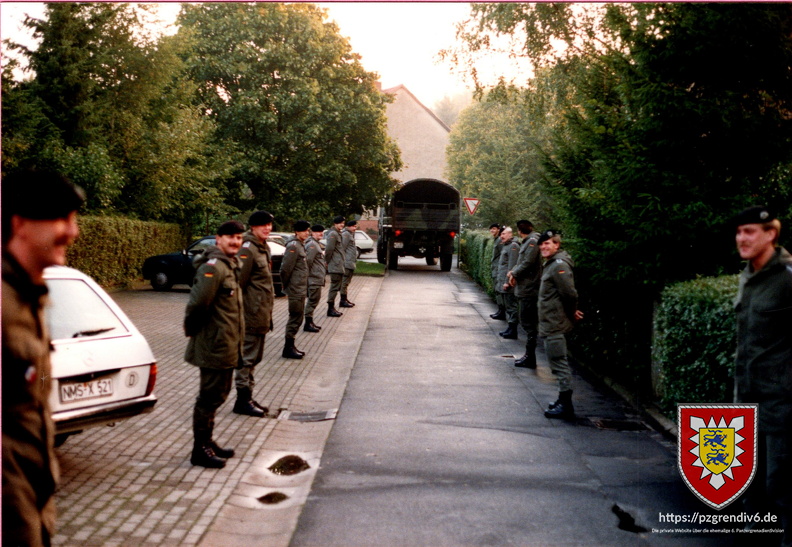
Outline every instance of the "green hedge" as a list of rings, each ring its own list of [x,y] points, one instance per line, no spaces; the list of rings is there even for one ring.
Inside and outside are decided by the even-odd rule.
[[[738,276],[725,276],[716,278],[704,278],[672,285],[664,290],[655,314],[652,356],[655,370],[656,390],[660,396],[663,409],[670,416],[676,416],[675,408],[677,403],[726,403],[732,401],[733,389],[734,354],[736,347],[736,330],[733,304],[738,288]]]
[[[459,245],[459,261],[463,270],[469,275],[492,296],[494,295],[494,290],[492,286],[491,271],[491,261],[493,250],[494,240],[491,234],[487,231],[472,231],[466,230],[462,232]]]
[[[140,221],[117,217],[104,217],[82,216],[78,218],[80,234],[74,244],[67,252],[67,265],[80,270],[89,275],[104,287],[128,286],[133,282],[140,279],[143,261],[149,256],[171,252],[184,248],[188,241],[179,225],[173,224]]]

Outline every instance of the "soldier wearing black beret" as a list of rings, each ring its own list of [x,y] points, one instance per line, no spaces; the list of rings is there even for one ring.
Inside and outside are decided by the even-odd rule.
[[[284,291],[288,297],[288,310],[289,316],[285,330],[285,344],[282,354],[283,358],[302,359],[305,353],[295,347],[295,341],[296,335],[304,319],[305,302],[308,290],[308,267],[306,261],[307,255],[305,245],[306,240],[310,237],[310,223],[304,220],[298,220],[293,227],[295,237],[287,243],[280,271]]]
[[[757,206],[746,209],[734,218],[737,248],[740,257],[748,262],[740,277],[739,292],[736,300],[737,344],[735,378],[735,401],[739,403],[758,403],[757,473],[743,497],[745,511],[777,514],[780,518],[780,527],[785,530],[781,545],[792,546],[792,255],[778,244],[782,224],[769,207]]]
[[[48,291],[42,276],[46,267],[65,263],[67,249],[79,234],[76,215],[85,198],[83,191],[61,175],[53,172],[30,170],[13,173],[2,180],[2,405],[2,545],[49,545],[55,526],[54,494],[59,476],[57,457],[54,450],[54,427],[48,403],[51,387],[50,342],[43,314]]]

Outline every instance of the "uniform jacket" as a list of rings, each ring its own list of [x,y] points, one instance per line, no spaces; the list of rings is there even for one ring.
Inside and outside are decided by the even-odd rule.
[[[197,269],[186,310],[184,324],[185,334],[190,337],[185,354],[185,361],[200,367],[220,369],[236,367],[241,353],[245,330],[242,292],[238,283],[239,266],[236,257],[229,257],[216,246],[210,246],[193,260]]]
[[[41,531],[43,526],[52,537],[55,525],[55,506],[53,496],[59,475],[58,463],[54,448],[54,428],[48,403],[51,387],[50,342],[42,311],[47,301],[47,287],[33,283],[29,276],[13,257],[4,255],[2,261],[2,464],[3,544],[42,545]]]
[[[246,332],[257,334],[265,334],[273,328],[272,314],[274,303],[274,286],[271,268],[271,254],[267,241],[261,242],[258,237],[250,232],[246,232],[243,238],[243,243],[237,255],[240,264],[239,283],[243,293],[244,312]]]
[[[311,237],[305,242],[306,256],[306,263],[309,271],[308,284],[309,287],[321,287],[325,285],[327,267],[321,245],[315,238]]]
[[[521,243],[517,264],[511,269],[512,275],[516,281],[514,292],[515,296],[519,298],[536,297],[538,293],[542,269],[542,258],[539,249],[538,243],[539,233],[534,231],[526,236]]]
[[[556,334],[566,334],[574,328],[574,315],[577,308],[577,302],[578,296],[575,287],[572,269],[574,265],[573,260],[565,250],[559,250],[556,254],[546,260],[544,264],[539,292],[538,310],[539,316],[539,335],[544,336]]]
[[[491,261],[491,275],[493,282],[497,282],[498,271],[499,267],[501,253],[502,247],[502,242],[499,236],[494,238],[493,251],[493,255]]]
[[[344,264],[345,256],[343,251],[341,231],[334,227],[329,230],[326,241],[325,255],[329,274],[344,274]]]
[[[735,389],[737,402],[759,403],[759,427],[761,432],[774,433],[789,431],[792,427],[792,255],[780,246],[771,260],[759,272],[752,272],[749,264],[741,274],[739,290],[735,305],[736,312],[738,343],[736,358]]]
[[[357,257],[357,249],[355,243],[354,234],[348,230],[345,229],[342,233],[342,245],[344,253],[344,269],[356,269]]]
[[[515,288],[511,287],[504,290],[504,285],[508,282],[507,274],[517,263],[520,250],[520,243],[513,238],[503,244],[502,246],[498,269],[497,284],[495,288],[498,292],[512,294]]]
[[[287,243],[280,271],[284,292],[290,297],[307,297],[308,277],[309,273],[306,261],[306,249],[304,243],[295,238]]]

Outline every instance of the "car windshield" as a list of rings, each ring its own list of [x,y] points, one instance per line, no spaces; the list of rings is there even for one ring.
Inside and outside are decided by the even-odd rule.
[[[47,279],[46,282],[50,292],[50,303],[46,310],[46,316],[51,338],[55,340],[96,336],[107,333],[120,334],[128,332],[125,326],[103,300],[88,284],[78,279]]]
[[[191,254],[196,254],[204,251],[208,247],[216,244],[214,236],[210,238],[204,238],[198,241],[188,248],[188,252]]]

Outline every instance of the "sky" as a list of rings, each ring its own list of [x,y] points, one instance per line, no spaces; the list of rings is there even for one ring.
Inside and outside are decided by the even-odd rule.
[[[459,2],[316,2],[329,10],[329,18],[337,23],[341,35],[348,38],[354,51],[362,56],[361,62],[366,70],[378,73],[384,89],[403,84],[430,109],[442,98],[473,91],[463,77],[453,74],[450,64],[437,62],[437,53],[442,49],[454,46],[456,25],[469,14],[469,4]],[[0,35],[4,38],[18,39],[23,31],[21,24],[25,13],[35,16],[43,15],[43,3],[3,2],[0,6]],[[491,58],[479,72],[486,74],[489,69],[491,83],[495,81],[498,70],[511,71],[516,70],[508,61]],[[172,20],[179,9],[176,3],[161,3],[161,13]]]

